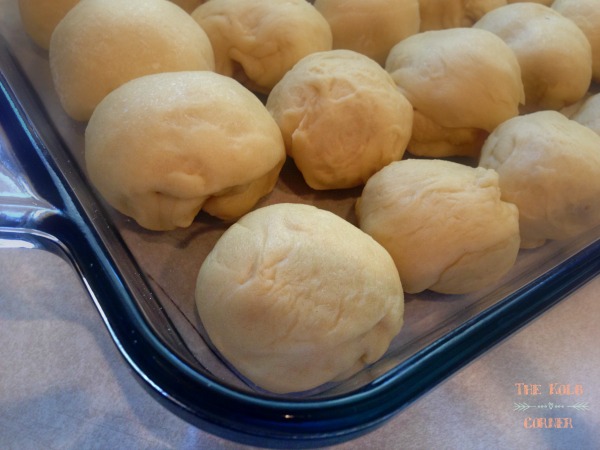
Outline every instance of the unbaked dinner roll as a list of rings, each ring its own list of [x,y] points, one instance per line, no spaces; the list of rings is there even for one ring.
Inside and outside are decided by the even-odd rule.
[[[600,137],[590,129],[554,111],[541,111],[511,119],[498,127],[489,137],[482,150],[480,166],[496,170],[499,174],[503,200],[516,204],[519,210],[522,247],[531,248],[543,245],[546,240],[557,240],[571,238],[600,224]]]
[[[299,59],[314,52],[332,49],[332,35],[330,27],[326,20],[307,0],[212,0],[197,8],[191,15],[207,33],[214,48],[217,73],[233,77],[254,91],[266,94]]]
[[[520,104],[524,99],[520,68],[516,57],[506,43],[489,31],[467,28],[448,29],[424,32],[408,37],[393,47],[386,61],[386,69],[414,108],[414,125],[408,151],[415,155],[437,157],[460,155],[477,156],[486,137],[498,124],[518,114]]]
[[[379,63],[383,65],[390,50],[394,45],[406,37],[418,33],[420,24],[419,7],[419,0],[372,0],[368,1],[360,0],[316,0],[313,5],[325,18],[331,27],[333,38],[333,48],[353,50],[370,57]]]
[[[485,14],[494,9],[506,5],[506,0],[419,0],[420,14],[420,31],[427,31],[444,29],[462,27],[469,27],[478,20]]]
[[[411,134],[413,119],[413,108],[403,94],[398,90],[389,74],[378,64],[366,56],[350,50],[333,50],[309,55],[298,62],[274,88],[268,97],[266,105],[281,129],[287,150],[309,186],[315,189],[327,189],[348,188],[362,184],[374,173],[389,163],[402,158]]]
[[[600,135],[600,94],[595,94],[588,98],[570,118],[575,121],[591,129]]]
[[[273,189],[285,157],[284,144],[278,127],[262,103],[249,91],[233,79],[208,71],[157,73],[134,79],[111,92],[98,106],[90,120],[85,133],[85,154],[87,170],[91,181],[108,203],[124,214],[133,218],[143,227],[153,230],[167,230],[190,225],[201,208],[210,214],[225,219],[237,218],[252,208],[259,199]]]
[[[479,20],[473,27],[490,31],[504,40],[514,52],[520,64],[526,99],[524,112],[548,109],[558,110],[581,99],[589,89],[592,72],[592,57],[590,44],[584,33],[575,23],[549,7],[539,4],[526,2],[512,4],[493,10]]]
[[[20,16],[24,29],[29,36],[37,45],[46,50],[49,48],[51,35],[57,25],[67,13],[80,0],[19,0],[18,3]]]
[[[417,293],[427,289],[446,294],[462,294],[478,290],[494,283],[507,273],[514,264],[519,250],[518,212],[516,206],[501,200],[497,172],[444,160],[426,159],[409,159],[389,164],[369,180],[356,204],[359,226],[387,249],[395,261],[405,293]]]
[[[49,60],[53,81],[61,103],[67,113],[74,119],[83,121],[88,120],[97,104],[110,92],[127,81],[148,74],[173,71],[198,70],[214,70],[214,57],[211,45],[206,34],[191,17],[180,8],[167,0],[81,0],[60,22],[52,36],[49,52]]]
[[[308,391],[328,382],[344,380],[380,358],[403,325],[404,297],[401,283],[391,257],[379,244],[356,227],[333,213],[308,205],[283,203],[260,208],[243,217],[223,234],[199,270],[195,295],[199,316],[214,346],[242,375],[260,388],[277,393]]]
[[[552,8],[577,24],[577,25],[583,32],[590,43],[592,51],[592,76],[595,81],[600,82],[600,0],[556,0],[551,5]]]

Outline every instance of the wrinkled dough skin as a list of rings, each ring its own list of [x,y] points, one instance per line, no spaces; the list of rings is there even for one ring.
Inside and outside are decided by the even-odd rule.
[[[489,286],[506,274],[515,263],[519,248],[518,212],[516,206],[501,200],[497,174],[493,170],[479,169],[443,160],[421,160],[409,159],[390,164],[372,177],[367,183],[356,205],[360,228],[384,246],[392,256],[399,271],[405,292],[417,293],[427,289],[446,294],[464,294]]]
[[[414,127],[409,150],[423,156],[438,157],[461,155],[477,155],[480,150],[483,136],[492,131],[498,124],[519,114],[519,105],[525,101],[520,68],[516,57],[506,43],[489,31],[467,28],[450,29],[425,32],[408,37],[393,47],[386,61],[385,67],[396,84],[412,105],[415,111]]]
[[[204,204],[209,213],[226,220],[237,218],[252,208],[258,200],[273,189],[286,156],[282,137],[276,123],[256,96],[232,79],[209,71],[197,71],[149,75],[130,81],[107,96],[95,110],[86,129],[85,138],[86,167],[91,181],[109,204],[122,213],[133,218],[143,227],[153,230],[166,230],[189,226]]]
[[[244,216],[225,232],[201,266],[196,285],[196,302],[201,320],[214,346],[243,376],[262,389],[278,393],[307,391],[330,381],[346,379],[383,355],[403,324],[404,299],[401,283],[390,255],[370,237],[340,217],[308,205],[283,203],[260,208]]]
[[[516,55],[520,65],[526,100],[523,112],[531,112],[548,109],[558,110],[581,99],[589,89],[592,73],[592,56],[590,43],[583,32],[575,23],[549,7],[533,3],[517,3],[493,10],[475,24],[473,28],[489,30],[503,39]]]
[[[217,73],[235,78],[254,91],[267,94],[273,87],[294,64],[303,57],[314,52],[332,49],[332,35],[330,26],[322,15],[306,0],[271,0],[267,2],[260,0],[212,0],[198,7],[191,15],[206,32],[214,49]]]
[[[553,111],[542,111],[510,119],[491,134],[482,150],[480,166],[494,169],[499,173],[502,198],[517,205],[519,209],[522,247],[527,248],[540,247],[547,240],[558,240],[572,238],[600,224],[600,137],[590,129]]]
[[[278,83],[269,95],[266,106],[280,127],[288,153],[293,159],[308,185],[315,189],[338,189],[349,188],[364,184],[371,175],[389,163],[402,158],[411,135],[413,116],[413,108],[403,94],[399,92],[389,74],[380,66],[368,57],[350,50],[333,50],[315,53],[304,58]]]

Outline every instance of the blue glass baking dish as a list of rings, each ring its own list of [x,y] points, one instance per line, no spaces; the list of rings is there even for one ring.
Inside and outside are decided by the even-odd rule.
[[[0,242],[12,241],[21,246],[41,248],[60,254],[78,271],[111,336],[133,373],[154,397],[173,412],[202,429],[239,442],[268,447],[307,448],[343,442],[370,431],[485,350],[543,312],[600,271],[600,228],[569,242],[554,242],[534,251],[523,251],[513,271],[495,286],[472,295],[446,296],[429,293],[407,297],[404,329],[381,360],[345,382],[335,383],[302,395],[272,395],[247,384],[209,349],[193,306],[194,277],[205,254],[227,226],[201,214],[190,229],[164,233],[146,232],[105,205],[87,182],[81,159],[84,124],[71,122],[58,107],[49,82],[46,55],[33,47],[18,31],[9,31],[0,43],[0,188]],[[352,205],[358,191],[315,194],[302,185],[299,175],[291,164],[285,168],[279,188],[266,202],[286,200],[309,202],[334,211],[352,220]]]

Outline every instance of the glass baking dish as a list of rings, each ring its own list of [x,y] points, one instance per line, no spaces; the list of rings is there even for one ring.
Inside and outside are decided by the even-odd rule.
[[[189,229],[158,233],[145,230],[107,206],[86,181],[82,155],[85,124],[71,121],[60,108],[51,83],[46,53],[35,47],[18,27],[16,12],[8,10],[2,21],[2,39],[0,43],[0,157],[2,161],[0,176],[0,243],[51,250],[69,260],[81,276],[114,342],[140,382],[166,407],[196,426],[229,439],[255,445],[284,448],[321,446],[345,441],[372,430],[469,361],[566,296],[600,271],[600,227],[569,242],[552,242],[536,250],[522,251],[513,270],[496,285],[470,295],[447,296],[428,292],[406,297],[405,325],[382,359],[345,382],[329,384],[307,394],[273,395],[250,386],[214,354],[207,343],[194,304],[193,293],[197,272],[204,258],[228,225],[201,213]],[[285,201],[310,203],[332,211],[355,223],[353,208],[360,189],[320,193],[306,188],[298,171],[288,161],[276,190],[259,205]]]

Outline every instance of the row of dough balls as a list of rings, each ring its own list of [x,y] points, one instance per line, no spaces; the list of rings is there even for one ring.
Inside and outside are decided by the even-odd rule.
[[[50,33],[47,43],[51,73],[59,99],[68,115],[76,120],[87,121],[98,103],[110,92],[127,81],[147,74],[191,70],[211,70],[226,76],[231,76],[257,92],[268,92],[279,79],[302,57],[312,52],[332,49],[332,38],[330,26],[319,12],[305,0],[276,0],[268,2],[253,0],[215,0],[199,5],[191,15],[174,3],[166,0],[134,0],[127,2],[116,0],[85,0],[74,2],[36,2],[21,0],[21,15],[25,28],[35,40],[46,46],[46,39]],[[36,30],[45,35],[44,39],[36,37]]]
[[[107,96],[86,130],[86,158],[91,179],[108,201],[120,211],[135,218],[142,226],[153,229],[169,229],[179,226],[188,226],[201,208],[221,218],[235,218],[251,209],[258,199],[272,190],[284,158],[276,128],[280,129],[287,152],[295,161],[309,185],[317,189],[343,188],[363,184],[381,168],[402,158],[408,139],[410,151],[417,154],[420,145],[429,150],[424,156],[444,156],[463,153],[430,150],[468,147],[466,154],[478,155],[486,136],[507,120],[518,115],[524,87],[519,71],[523,65],[507,43],[496,34],[476,26],[502,11],[541,9],[554,20],[561,21],[548,7],[528,2],[498,8],[486,14],[474,27],[423,32],[407,38],[395,45],[387,59],[386,67],[391,77],[372,60],[352,51],[323,51],[309,54],[287,71],[269,94],[266,106],[277,126],[248,92],[218,76],[174,73],[138,78]],[[122,6],[111,10],[105,1],[85,0],[71,10],[53,34],[53,42],[60,42],[65,22],[74,29],[88,29],[85,13],[94,13],[98,23],[136,14]],[[174,17],[157,26],[187,17],[179,8],[163,0],[127,3],[149,15],[142,21],[147,26],[161,13],[161,17]],[[195,145],[205,140],[204,148],[219,149],[228,145],[235,151],[216,157],[209,150],[199,155]],[[206,17],[217,16],[213,9],[227,6],[227,2],[214,0],[195,9],[194,14],[211,5]],[[230,129],[223,117],[234,118],[242,137],[225,136]],[[239,171],[231,170],[233,154],[244,162]],[[463,121],[462,126],[447,122],[456,117]],[[268,137],[268,151],[263,151],[264,140],[255,137]],[[202,30],[189,19],[190,29]],[[494,80],[493,88],[481,80]],[[229,101],[234,90],[237,103]],[[214,90],[213,96],[205,94],[207,88]],[[442,136],[441,145],[431,140]],[[184,132],[174,134],[173,126]],[[305,1],[303,7],[313,10]],[[97,29],[92,35],[99,39]],[[166,153],[163,148],[175,149]]]
[[[559,110],[580,101],[587,93],[592,82],[594,61],[600,60],[599,56],[593,57],[590,41],[580,27],[552,8],[534,3],[516,3],[495,9],[487,13],[470,28],[436,30],[410,36],[394,46],[386,59],[385,67],[415,110],[414,124],[409,150],[414,156],[441,157],[462,155],[478,156],[485,138],[502,122],[521,113],[550,109]],[[600,29],[600,9],[595,4],[590,17],[597,16],[594,32]],[[575,2],[583,9],[584,2]]]
[[[383,65],[392,47],[406,37],[425,31],[460,27],[483,26],[510,40],[510,46],[529,60],[527,52],[533,49],[538,55],[533,67],[542,60],[544,66],[560,57],[566,57],[564,64],[568,65],[574,58],[560,49],[573,46],[571,31],[565,23],[549,15],[549,6],[577,24],[591,45],[594,63],[594,77],[598,80],[600,76],[600,14],[595,0],[566,0],[527,2],[496,0],[465,1],[459,0],[441,2],[437,0],[378,0],[370,2],[361,1],[317,0],[313,2],[318,14],[301,1],[261,4],[251,0],[212,0],[208,6],[201,0],[177,0],[172,1],[192,15],[208,34],[215,52],[217,72],[227,75],[239,75],[257,90],[268,91],[298,56],[307,50],[313,51],[327,47],[353,50],[366,55]],[[49,48],[51,35],[58,23],[79,0],[60,0],[49,2],[38,0],[18,0],[25,28],[33,39],[44,48]],[[142,21],[131,17],[127,21],[120,23],[101,20],[97,26],[113,30],[124,41],[132,37]],[[539,36],[553,37],[543,45],[550,47],[540,55],[536,47],[540,44]],[[89,30],[90,34],[98,36],[98,30]],[[478,22],[486,15],[485,26]],[[547,51],[554,51],[555,55],[547,55]],[[131,59],[127,63],[135,65],[135,60]],[[535,70],[547,70],[543,67]]]
[[[520,248],[536,248],[548,241],[570,239],[600,226],[600,136],[591,129],[554,111],[540,111],[509,119],[496,128],[485,142],[477,168],[444,160],[428,159],[409,159],[391,163],[368,180],[356,205],[360,228],[372,236],[390,252],[398,268],[405,292],[414,293],[430,290],[447,294],[467,293],[489,286],[503,277],[513,266]],[[598,102],[600,96],[588,100]]]
[[[474,1],[454,0],[441,2],[437,0],[374,0],[367,2],[356,0],[316,0],[311,1],[327,20],[332,28],[334,48],[351,49],[368,56],[383,64],[391,47],[404,38],[417,32],[458,27],[469,27],[486,13],[498,7],[517,2],[513,0],[480,0]],[[19,5],[26,30],[37,44],[43,48],[48,49],[52,32],[58,23],[79,0],[57,0],[50,2],[43,0],[19,0]],[[208,0],[170,0],[190,14]],[[550,6],[554,0],[538,0],[534,2]]]
[[[600,37],[600,13],[592,1],[558,0],[553,4],[562,14],[544,5],[528,2],[501,6],[493,2],[446,2],[444,8],[423,2],[411,10],[434,10],[444,18],[457,11],[480,19],[470,28],[433,31],[391,36],[381,55],[386,55],[385,67],[414,110],[414,118],[404,113],[399,126],[411,127],[409,150],[414,155],[436,157],[463,155],[477,156],[484,139],[498,124],[522,111],[562,108],[579,100],[587,93],[592,77],[592,64],[600,60],[591,51]],[[72,14],[59,28],[50,52],[50,63],[55,86],[65,110],[75,119],[88,120],[99,101],[124,82],[148,73],[187,70],[212,70],[237,79],[254,91],[269,93],[304,55],[335,48],[336,24],[358,17],[368,23],[379,23],[357,5],[317,2],[314,9],[306,1],[272,2],[213,0],[194,9],[192,16],[197,24],[163,1],[116,3],[87,0],[78,5],[78,15]],[[297,114],[309,114],[323,104],[311,105],[305,94],[303,99],[274,99],[272,111],[282,114],[277,104],[305,103],[304,108],[296,107]],[[278,89],[278,97],[292,96],[293,86],[304,85],[304,91],[312,89],[308,81],[297,80],[304,75],[299,67],[294,81]],[[307,182],[316,188],[351,188],[352,182],[311,182],[312,174],[306,173]],[[300,157],[306,145],[287,141],[288,154]],[[351,43],[338,44],[368,56],[372,53]],[[365,31],[350,36],[361,36],[361,42],[373,42]],[[579,27],[563,15],[575,19],[584,17]],[[286,134],[295,132],[280,120]],[[406,20],[410,15],[405,10],[397,13]],[[419,23],[419,17],[411,17],[410,23]],[[395,2],[408,9],[409,2]],[[289,29],[299,30],[293,37]],[[341,76],[341,70],[330,77]],[[326,99],[330,92],[321,92]],[[355,174],[348,178],[365,177]],[[401,156],[396,148],[394,156]]]
[[[502,38],[477,28],[420,33],[397,44],[402,51],[416,49],[399,72],[465,60],[471,65],[449,72],[457,80],[475,67],[481,68],[457,88],[443,71],[429,70],[424,83],[437,82],[439,88],[428,91],[452,97],[429,98],[425,101],[439,107],[453,97],[455,111],[442,114],[482,120],[483,124],[463,125],[459,136],[475,137],[481,153],[479,169],[442,161],[400,161],[409,139],[419,136],[412,124],[425,122],[423,137],[438,131],[457,147],[465,144],[453,134],[456,127],[436,122],[415,105],[420,87],[412,92],[393,70],[391,76],[370,60],[350,51],[313,51],[282,76],[270,89],[266,108],[236,81],[235,63],[226,77],[198,69],[138,77],[107,94],[94,111],[86,132],[86,155],[91,178],[111,204],[149,228],[162,229],[189,225],[200,207],[222,218],[235,218],[252,208],[258,198],[272,190],[287,149],[311,186],[321,190],[367,183],[356,208],[362,232],[337,217],[302,205],[285,205],[261,209],[242,218],[219,242],[199,273],[196,301],[204,323],[214,344],[242,374],[263,388],[278,392],[304,390],[349,376],[381,356],[402,325],[402,293],[429,289],[445,293],[471,292],[496,281],[510,269],[521,246],[538,246],[546,239],[568,238],[598,224],[598,137],[556,113],[544,112],[517,117],[524,89],[519,59]],[[373,147],[381,150],[372,161],[364,161],[364,156],[334,152],[362,139],[361,131],[390,130],[391,134]],[[204,140],[207,148],[232,150],[226,155],[206,154],[195,160],[194,146]],[[478,80],[500,80],[499,96]],[[324,350],[341,361],[334,366],[322,365]],[[377,272],[372,265],[383,267],[374,287],[363,276]],[[309,375],[298,368],[298,361],[313,361]],[[336,282],[328,286],[318,274],[334,273]],[[275,317],[266,322],[255,320],[271,308]],[[313,149],[334,150],[325,158],[317,158]],[[338,168],[349,160],[353,169],[345,173]],[[285,293],[282,286],[297,276],[304,283],[290,283]],[[535,183],[523,186],[523,170]],[[483,120],[478,104],[488,105]],[[432,45],[434,59],[423,59]],[[283,295],[282,310],[272,308]],[[441,91],[439,75],[450,88]],[[480,89],[473,97],[468,88],[473,85]],[[405,78],[416,84],[419,80],[414,74]],[[245,83],[260,91],[260,82]],[[466,50],[467,59],[453,52]],[[335,325],[327,322],[332,316],[339,320]],[[481,42],[487,42],[489,54],[484,51]],[[291,324],[279,318],[293,317]]]
[[[485,65],[488,74],[478,73],[463,84],[476,83],[481,75],[498,82],[493,73],[505,74],[509,102],[491,98],[502,106],[487,103],[485,94],[470,103],[472,120],[489,120],[488,136],[481,140],[479,167],[474,168],[448,161],[410,159],[391,163],[368,178],[356,207],[360,228],[384,247],[393,259],[405,293],[417,293],[427,289],[443,293],[457,294],[475,291],[500,280],[513,266],[520,248],[540,246],[546,239],[568,239],[600,225],[600,138],[587,126],[600,119],[600,110],[593,109],[600,96],[591,97],[573,116],[573,121],[555,111],[544,111],[518,116],[518,103],[522,99],[518,64],[498,39],[479,33],[494,44],[488,48],[490,54],[505,55],[510,64]],[[366,235],[347,236],[338,217],[325,214],[323,223],[305,229],[302,219],[313,214],[303,205],[279,205],[256,210],[229,229],[201,267],[197,281],[196,300],[200,315],[215,346],[251,382],[271,391],[284,392],[311,389],[323,383],[344,379],[374,360],[364,357],[364,343],[355,337],[363,332],[371,341],[367,351],[380,356],[395,334],[373,327],[370,314],[364,320],[351,319],[384,304],[387,290],[365,292],[362,276],[366,269],[378,279],[384,278],[367,265],[380,261],[359,249]],[[355,89],[344,79],[326,84],[323,73],[335,73],[333,53],[305,57],[273,90],[266,104],[281,127],[288,149],[303,173],[307,172],[304,159],[312,151],[323,151],[350,136],[357,140],[357,131],[334,120],[337,113],[354,125],[372,116],[371,107],[358,116],[327,107],[328,103],[343,104]],[[315,188],[326,188],[323,181],[331,179],[327,169],[307,177],[307,182]],[[326,363],[329,354],[341,362],[333,367]],[[331,244],[324,244],[318,231],[324,229]],[[478,117],[489,108],[498,118]],[[352,257],[338,250],[346,251],[350,242],[360,243],[350,249]],[[320,273],[335,273],[335,278],[321,278]],[[365,309],[356,307],[368,299],[370,306]],[[349,287],[353,294],[351,303],[346,302]],[[451,46],[440,49],[438,56],[450,51]],[[443,37],[458,37],[458,33],[443,33]],[[454,109],[466,99],[457,97]],[[473,108],[477,102],[485,104],[481,109]],[[504,65],[496,73],[489,69]],[[337,130],[333,138],[327,129]],[[334,289],[326,283],[335,280]],[[342,318],[332,324],[331,317]],[[338,345],[343,336],[347,343]]]
[[[600,136],[589,128],[554,111],[541,111],[509,119],[494,130],[485,142],[478,168],[439,159],[409,159],[393,162],[369,178],[356,205],[359,228],[333,213],[303,204],[277,204],[253,210],[227,229],[202,264],[196,282],[195,301],[203,324],[215,349],[252,385],[277,393],[309,391],[329,382],[345,380],[383,356],[404,323],[404,294],[430,290],[451,295],[472,292],[500,281],[514,265],[520,248],[540,246],[546,239],[568,239],[600,225]]]
[[[228,229],[210,254],[198,276],[197,300],[201,317],[214,345],[241,374],[260,387],[277,393],[311,389],[329,381],[345,379],[381,357],[402,326],[404,305],[402,286],[392,258],[384,248],[364,232],[334,214],[304,205],[276,205],[249,213]],[[86,131],[86,162],[90,179],[109,203],[147,228],[160,229],[188,226],[200,208],[221,218],[235,218],[251,208],[260,196],[271,190],[285,158],[283,137],[275,121],[257,97],[231,77],[205,70],[186,70],[137,76],[107,92],[92,108]],[[410,132],[412,109],[383,68],[368,58],[353,52],[342,52],[329,64],[342,84],[339,100],[358,91],[357,96],[372,104],[374,118],[381,111],[392,131],[384,136],[392,141],[391,147],[382,139],[384,159],[388,162],[402,157]],[[52,37],[51,62],[56,61],[53,46],[67,47],[74,37],[63,30],[67,25],[82,29],[87,13],[102,21],[107,10],[88,2],[77,22],[74,8]],[[368,171],[375,172],[379,167],[364,161]],[[324,62],[331,59],[329,52],[319,52]],[[349,183],[366,182],[368,173]],[[348,100],[356,118],[360,110]],[[326,280],[318,278],[323,272],[329,275]],[[376,97],[386,101],[380,107]],[[113,43],[105,51],[115,51]],[[74,70],[73,77],[83,77]]]
[[[325,19],[308,3],[302,0],[264,2],[258,1],[216,1],[207,6],[209,19],[195,18],[174,3],[164,0],[85,0],[78,2],[20,2],[25,29],[35,11],[39,22],[45,17],[50,23],[63,16],[53,28],[49,42],[49,61],[52,78],[60,101],[68,115],[77,120],[86,121],[85,157],[88,177],[109,204],[147,229],[164,230],[189,226],[201,208],[222,219],[237,218],[273,189],[286,156],[280,130],[259,99],[233,78],[237,66],[215,57],[214,47],[222,54],[244,50],[247,73],[252,74],[255,87],[264,83],[269,87],[301,57],[312,52],[331,49],[331,31]],[[238,14],[240,20],[226,21],[237,29],[224,29],[221,11]],[[262,36],[256,39],[246,33],[246,29],[261,29]],[[212,31],[210,40],[203,27]]]
[[[379,169],[402,158],[407,144],[412,153],[434,157],[461,154],[478,155],[487,136],[502,123],[518,115],[525,84],[519,71],[523,64],[505,40],[477,25],[483,22],[498,24],[511,17],[519,30],[524,26],[514,11],[523,10],[536,32],[536,13],[548,23],[562,23],[563,17],[542,4],[523,3],[495,8],[472,27],[423,32],[409,37],[394,46],[387,59],[388,74],[372,60],[356,52],[340,50],[310,53],[286,72],[269,94],[266,106],[281,132],[286,151],[295,161],[309,185],[317,189],[345,188],[363,184]],[[259,198],[272,190],[284,158],[281,141],[272,122],[259,103],[236,85],[234,90],[226,79],[205,73],[193,75],[165,74],[138,81],[108,96],[86,131],[86,157],[91,180],[113,206],[145,227],[159,230],[189,225],[201,207],[222,219],[233,219],[250,210]],[[84,0],[66,16],[72,29],[84,29],[99,40],[98,29],[90,33],[85,14],[94,13],[98,23],[111,23],[122,16],[143,16],[142,24],[159,34],[165,24],[187,17],[191,30],[202,30],[178,8],[164,0],[127,3],[130,8],[144,8],[136,15],[122,5],[111,8],[107,1]],[[228,5],[226,1],[213,0],[194,10],[195,14],[211,4],[208,17],[217,16]],[[242,124],[240,136],[226,136],[228,128],[226,118]],[[231,170],[230,159],[235,154],[244,164],[239,171]],[[215,157],[215,150],[228,145],[238,150]],[[582,42],[576,28],[570,28],[575,44]],[[156,13],[173,19],[157,24]],[[502,11],[511,12],[501,20],[491,20]],[[198,152],[195,143],[204,141],[206,151]],[[264,140],[255,136],[268,137],[268,151],[263,150]],[[60,42],[62,21],[53,41]],[[233,103],[228,96],[233,91],[240,96]],[[205,95],[205,89],[214,89],[213,95]],[[314,11],[305,1],[302,7]],[[243,115],[258,118],[253,122]],[[107,47],[115,54],[114,44]],[[178,150],[163,152],[164,147]],[[581,93],[568,101],[579,99]]]

